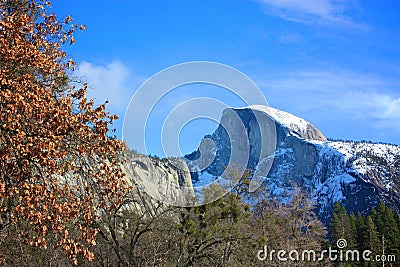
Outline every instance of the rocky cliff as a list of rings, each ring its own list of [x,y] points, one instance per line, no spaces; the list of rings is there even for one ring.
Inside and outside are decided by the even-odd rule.
[[[122,167],[126,175],[127,180],[132,182],[146,192],[155,199],[160,200],[166,203],[172,203],[176,204],[183,203],[190,197],[194,195],[193,191],[193,187],[189,170],[185,163],[180,159],[161,159],[142,155],[134,153],[127,153],[125,156],[126,160],[123,164]]]
[[[296,185],[304,188],[310,195],[316,204],[321,218],[326,220],[330,215],[334,201],[338,201],[345,205],[350,212],[365,211],[377,205],[379,201],[383,201],[394,209],[400,212],[400,180],[399,170],[400,160],[400,148],[394,145],[357,142],[339,142],[329,141],[315,126],[303,119],[282,111],[262,106],[252,106],[242,109],[226,109],[222,116],[220,125],[214,133],[205,137],[201,144],[200,149],[185,157],[190,160],[189,166],[194,185],[206,184],[223,174],[225,167],[229,164],[235,149],[239,149],[242,154],[248,156],[247,168],[257,171],[264,181],[263,186],[267,187],[270,195],[283,196],[292,191]],[[201,168],[192,163],[199,159],[212,163],[206,168]],[[235,128],[239,128],[245,127],[245,134],[233,134]],[[248,151],[243,150],[234,142],[241,142],[248,145]],[[272,163],[267,168],[262,169],[262,163],[268,161]],[[240,118],[239,122],[236,117]]]

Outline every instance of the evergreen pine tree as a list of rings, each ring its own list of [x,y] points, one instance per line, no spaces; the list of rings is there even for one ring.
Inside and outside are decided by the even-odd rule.
[[[340,207],[338,203],[336,201],[335,203],[335,208],[331,218],[330,224],[330,228],[329,235],[331,243],[335,243],[336,241],[337,240],[344,237],[344,235],[340,218]]]
[[[381,254],[381,243],[378,236],[378,231],[376,226],[372,218],[372,216],[368,216],[365,220],[366,228],[364,240],[364,244],[365,248],[372,251],[371,257],[374,258],[377,254]],[[371,260],[368,264],[367,266],[377,266],[376,263]]]
[[[348,248],[351,249],[357,249],[359,248],[357,240],[358,234],[356,224],[356,218],[354,214],[355,213],[351,213],[349,217],[349,227],[348,240]]]
[[[385,254],[397,254],[397,258],[399,256],[400,242],[400,230],[397,223],[397,215],[381,202],[379,205],[377,212],[378,220],[381,224],[380,230],[378,227],[379,236],[380,240],[385,239]]]
[[[366,230],[366,228],[364,216],[363,217],[359,211],[357,214],[356,220],[357,238],[358,249],[361,250],[362,250],[366,249],[364,245],[364,238]]]
[[[350,245],[354,245],[355,243],[355,239],[353,238],[354,234],[352,231],[351,226],[350,219],[346,209],[337,202],[335,202],[334,206],[334,210],[331,221],[330,228],[331,226],[330,236],[331,242],[334,243],[339,239],[346,239],[347,243]]]

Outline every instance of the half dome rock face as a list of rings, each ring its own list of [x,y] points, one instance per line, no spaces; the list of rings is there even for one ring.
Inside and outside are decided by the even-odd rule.
[[[321,219],[325,221],[330,217],[334,201],[338,201],[346,207],[348,211],[356,213],[359,211],[364,212],[375,206],[381,201],[400,213],[400,182],[399,178],[400,147],[392,145],[357,142],[339,142],[329,141],[315,126],[303,119],[286,112],[264,106],[255,105],[243,108],[229,108],[223,112],[219,126],[213,134],[205,136],[198,150],[186,156],[194,186],[205,185],[221,176],[231,160],[233,151],[232,147],[236,147],[248,159],[245,167],[257,174],[271,196],[282,197],[294,191],[296,185],[302,188],[308,193],[316,205]],[[192,163],[199,159],[206,159],[207,167],[199,167]],[[266,162],[271,164],[265,168]],[[240,146],[234,143],[241,142]],[[244,149],[245,144],[249,149]],[[235,132],[236,128],[241,130]]]
[[[291,134],[300,138],[309,139],[313,140],[326,141],[327,139],[316,127],[307,121],[302,118],[296,116],[292,114],[273,108],[261,105],[253,105],[248,107],[253,110],[256,110],[264,112],[274,119],[275,121],[279,123],[288,130]]]
[[[239,142],[248,146],[248,151],[242,155],[245,155],[247,164],[246,168],[252,170],[257,170],[259,175],[267,176],[270,168],[258,169],[262,164],[266,158],[277,157],[284,151],[291,152],[291,156],[295,161],[289,165],[294,170],[287,175],[295,173],[307,176],[312,176],[313,170],[312,166],[316,164],[318,153],[314,145],[304,141],[307,140],[326,141],[326,137],[315,127],[310,123],[303,119],[286,112],[265,106],[256,105],[243,108],[232,108],[224,110],[220,121],[220,125],[212,135],[205,136],[198,150],[185,157],[192,161],[202,158],[213,159],[212,163],[206,168],[198,168],[198,166],[189,166],[195,180],[202,182],[198,177],[207,172],[207,177],[216,177],[220,176],[228,165],[235,151],[232,146],[235,142]],[[286,180],[289,184],[292,177],[282,177],[281,180]],[[245,133],[237,134],[235,128],[241,131],[244,126]],[[273,169],[278,167],[274,160]]]

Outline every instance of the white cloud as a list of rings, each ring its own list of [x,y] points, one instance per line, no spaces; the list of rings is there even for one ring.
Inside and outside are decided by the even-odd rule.
[[[316,15],[323,17],[329,17],[332,12],[333,12],[334,8],[332,1],[328,0],[313,0],[309,1],[299,0],[261,0],[261,2],[275,7],[288,10],[291,9],[294,11],[299,12]]]
[[[278,16],[286,20],[303,23],[312,24],[316,23],[320,24],[333,23],[344,26],[353,27],[365,28],[365,26],[357,23],[348,15],[349,11],[353,11],[356,6],[354,1],[334,0],[257,0],[263,4],[266,12],[270,14]]]
[[[76,73],[83,81],[87,82],[89,86],[87,94],[89,99],[94,98],[96,104],[101,104],[108,100],[107,109],[113,113],[117,113],[121,114],[126,108],[133,93],[135,87],[131,85],[132,81],[132,74],[128,67],[119,61],[112,61],[111,63],[104,65],[97,65],[84,61],[78,65]]]
[[[264,90],[267,100],[284,107],[297,107],[303,110],[312,110],[322,116],[326,116],[333,113],[356,117],[370,122],[371,126],[377,127],[394,129],[400,131],[400,80],[388,79],[374,75],[361,74],[348,71],[317,71],[313,72],[299,72],[287,74],[287,77],[274,79],[258,83]]]
[[[399,120],[400,118],[400,97],[398,98],[392,98],[388,96],[383,99],[382,99],[385,106],[385,111],[381,114],[383,119],[384,118],[391,119],[395,119]]]
[[[338,109],[353,115],[361,117],[366,117],[372,119],[373,126],[388,128],[392,128],[400,130],[400,97],[389,95],[384,93],[356,91],[346,93],[337,99],[335,105]]]

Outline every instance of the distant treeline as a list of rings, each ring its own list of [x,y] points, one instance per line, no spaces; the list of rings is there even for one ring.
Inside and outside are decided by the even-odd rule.
[[[328,141],[337,142],[354,143],[359,143],[376,144],[381,144],[386,145],[399,146],[399,145],[387,142],[379,142],[368,140],[355,140],[343,139],[331,138],[327,138]]]

